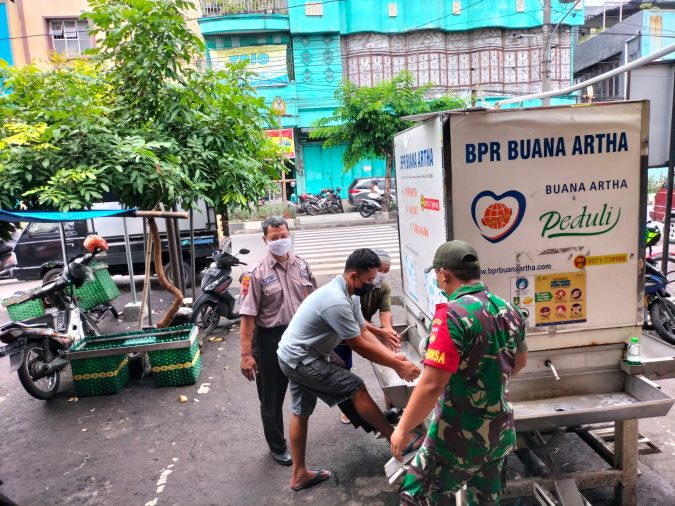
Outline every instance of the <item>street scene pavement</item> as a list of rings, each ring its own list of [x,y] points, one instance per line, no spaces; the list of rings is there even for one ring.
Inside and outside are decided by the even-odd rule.
[[[300,493],[289,489],[290,468],[279,466],[272,459],[263,438],[255,385],[247,381],[239,371],[239,338],[237,326],[230,331],[220,328],[204,340],[202,375],[194,386],[153,389],[151,377],[127,384],[119,395],[75,398],[69,369],[63,372],[60,393],[52,402],[36,401],[25,392],[5,361],[0,362],[0,418],[4,425],[0,446],[0,478],[5,482],[0,490],[21,505],[68,504],[95,505],[123,504],[136,505],[344,504],[398,505],[397,495],[385,478],[382,465],[391,457],[388,442],[339,422],[339,412],[320,403],[310,421],[307,455],[309,469],[329,468],[334,472],[330,481]],[[391,254],[393,262],[389,279],[395,295],[402,295],[397,225],[363,221],[366,225],[294,231],[294,251],[309,262],[321,286],[342,270],[346,256],[358,247],[383,247]],[[661,449],[660,453],[640,457],[639,505],[672,505],[675,500],[675,470],[672,465],[675,454],[675,413],[671,412],[668,417],[640,420],[640,432]],[[603,461],[573,435],[567,435],[553,455],[562,472],[606,467]],[[266,252],[260,233],[233,235],[233,251],[247,247],[251,252],[241,258],[251,265]],[[354,371],[363,378],[377,403],[383,407],[382,393],[369,362],[356,356]],[[152,304],[155,320],[169,306],[169,297],[153,278]],[[585,494],[592,504],[613,505],[612,489],[598,489]],[[120,310],[130,299],[129,278],[119,275],[113,278],[123,294],[113,302]],[[135,323],[113,320],[108,316],[101,326],[103,332],[135,330]],[[1,298],[37,284],[0,281]],[[522,467],[514,457],[509,457],[509,477],[522,472]],[[659,381],[664,391],[675,396],[675,380]],[[405,317],[401,306],[394,306],[394,323],[403,323]],[[234,268],[232,293],[237,292],[241,268]],[[142,276],[134,278],[139,294],[142,288]],[[517,504],[536,504],[527,499]],[[8,318],[3,309],[0,319]]]

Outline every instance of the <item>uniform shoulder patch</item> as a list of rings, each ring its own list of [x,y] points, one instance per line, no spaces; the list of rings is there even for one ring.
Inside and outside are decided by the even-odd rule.
[[[241,295],[244,296],[248,295],[251,281],[251,274],[247,274],[242,278],[241,283]]]

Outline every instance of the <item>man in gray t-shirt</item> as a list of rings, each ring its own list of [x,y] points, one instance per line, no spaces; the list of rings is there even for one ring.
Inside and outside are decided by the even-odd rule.
[[[309,415],[313,412],[318,397],[331,407],[350,398],[359,415],[389,440],[393,430],[369,394],[361,378],[331,362],[330,354],[340,341],[344,340],[350,348],[369,360],[394,369],[401,378],[408,381],[415,379],[420,373],[419,368],[404,357],[388,349],[366,328],[358,297],[371,291],[381,261],[371,249],[360,249],[353,252],[347,260],[344,273],[308,296],[299,307],[282,337],[277,352],[280,368],[288,378],[292,397],[291,406],[292,416],[289,430],[293,469],[290,485],[293,490],[302,490],[331,477],[331,472],[326,470],[310,471],[305,468],[305,453]],[[423,441],[415,439],[417,446]],[[411,442],[409,451],[415,448]]]

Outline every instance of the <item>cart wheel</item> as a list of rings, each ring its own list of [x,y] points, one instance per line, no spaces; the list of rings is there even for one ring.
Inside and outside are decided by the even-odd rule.
[[[22,385],[27,392],[32,396],[41,400],[47,400],[53,398],[57,393],[60,382],[60,373],[58,370],[49,376],[36,379],[34,377],[41,366],[49,362],[51,356],[47,350],[44,350],[41,342],[32,341],[27,343],[24,353],[23,361],[17,372]]]

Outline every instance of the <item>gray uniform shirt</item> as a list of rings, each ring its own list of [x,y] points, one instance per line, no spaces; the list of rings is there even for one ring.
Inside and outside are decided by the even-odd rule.
[[[258,327],[271,328],[288,324],[301,303],[316,287],[316,281],[306,261],[300,257],[290,253],[285,268],[268,252],[241,280],[241,300],[239,314],[244,315],[255,316],[255,323]]]
[[[361,310],[360,302],[358,297],[349,295],[346,281],[342,275],[338,275],[335,279],[314,292],[303,301],[282,337],[277,352],[280,359],[294,369],[301,363],[306,364],[320,358],[329,361],[330,352],[342,341],[358,337],[365,326],[365,322]]]

